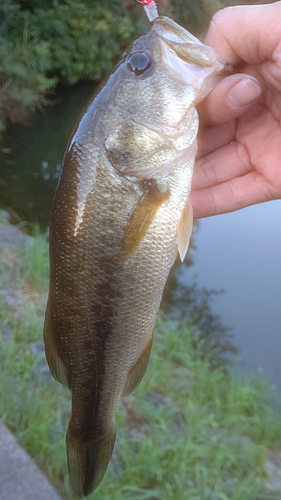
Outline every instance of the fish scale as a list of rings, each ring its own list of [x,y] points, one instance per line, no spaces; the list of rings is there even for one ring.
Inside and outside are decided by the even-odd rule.
[[[214,85],[216,76],[222,68],[213,51],[168,18],[160,17],[153,22],[150,32],[138,39],[124,57],[102,89],[91,102],[78,125],[66,153],[61,176],[55,198],[50,230],[50,287],[44,329],[46,355],[51,371],[56,379],[70,388],[72,395],[72,412],[66,438],[68,465],[72,489],[78,497],[87,496],[98,486],[104,475],[113,450],[116,434],[114,414],[117,401],[122,395],[130,393],[140,381],[146,369],[152,344],[153,328],[167,278],[178,251],[182,260],[187,250],[192,227],[192,210],[189,200],[193,167],[197,148],[196,139],[198,120],[195,104],[204,98]]]

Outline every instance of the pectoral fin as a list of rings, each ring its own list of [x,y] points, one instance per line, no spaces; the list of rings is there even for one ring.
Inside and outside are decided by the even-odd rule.
[[[187,252],[192,231],[193,223],[193,211],[191,203],[189,198],[183,210],[178,230],[177,239],[176,241],[181,261],[183,262]]]
[[[132,368],[128,372],[127,378],[122,391],[122,395],[127,395],[131,393],[135,388],[139,384],[143,377],[147,368],[148,363],[153,339],[152,335],[139,358]]]
[[[122,244],[121,253],[122,257],[125,259],[134,253],[145,236],[160,206],[169,198],[170,194],[169,190],[162,192],[158,187],[155,179],[149,179],[142,182],[143,183],[144,192],[140,198],[131,215],[126,228]]]

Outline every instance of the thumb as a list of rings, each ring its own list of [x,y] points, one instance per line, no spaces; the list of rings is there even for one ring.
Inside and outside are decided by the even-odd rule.
[[[235,74],[225,78],[220,81],[209,95],[198,107],[201,122],[205,125],[218,124],[230,121],[242,115],[254,102],[258,100],[262,93],[262,89],[260,84],[257,79],[247,74]]]

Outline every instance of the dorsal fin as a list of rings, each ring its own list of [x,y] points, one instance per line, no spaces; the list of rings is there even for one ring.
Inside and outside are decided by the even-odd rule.
[[[46,356],[49,367],[51,372],[55,379],[70,389],[70,383],[69,383],[67,370],[57,351],[57,348],[54,341],[50,310],[51,310],[50,302],[48,302],[46,312],[44,328],[44,339]]]

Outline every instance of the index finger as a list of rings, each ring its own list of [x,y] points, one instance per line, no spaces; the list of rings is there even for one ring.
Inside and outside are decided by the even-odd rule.
[[[272,4],[251,6],[242,6],[228,7],[217,12],[214,16],[211,22],[206,36],[205,43],[212,46],[217,53],[218,59],[222,62],[227,62],[235,65],[242,61],[251,64],[259,64],[267,60],[275,60],[275,58],[280,58],[280,51],[276,49],[281,48],[281,28],[280,24],[281,8],[281,2],[279,1]]]

